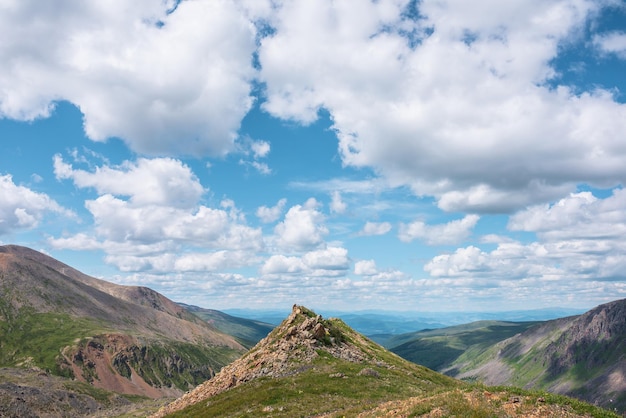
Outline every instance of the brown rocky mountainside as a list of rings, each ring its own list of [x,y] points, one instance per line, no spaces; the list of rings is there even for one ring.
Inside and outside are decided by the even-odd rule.
[[[24,247],[9,245],[0,247],[0,367],[28,367],[89,383],[94,387],[123,393],[153,397],[176,396],[212,376],[222,367],[241,355],[246,349],[232,337],[221,332],[159,293],[145,287],[123,286],[90,277],[44,254]]]

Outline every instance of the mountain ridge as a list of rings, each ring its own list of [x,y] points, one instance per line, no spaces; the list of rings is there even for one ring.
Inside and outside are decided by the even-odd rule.
[[[218,310],[203,308],[178,302],[178,304],[222,332],[234,337],[247,348],[252,347],[271,332],[276,326],[274,325],[260,321],[233,316]]]
[[[559,411],[560,417],[614,416],[564,398],[509,388],[490,388],[467,384],[402,359],[352,329],[340,319],[324,317],[295,304],[291,314],[267,336],[246,353],[240,343],[154,290],[144,287],[118,285],[88,276],[44,254],[19,246],[0,246],[0,375],[17,379],[0,385],[0,415],[22,416],[26,411],[19,394],[32,393],[35,398],[49,402],[51,393],[70,400],[67,391],[45,392],[46,388],[19,382],[19,374],[5,367],[18,368],[31,379],[47,375],[57,386],[62,385],[55,375],[73,378],[82,396],[83,408],[93,410],[94,405],[102,405],[98,399],[112,395],[94,391],[99,388],[155,398],[174,397],[184,393],[202,395],[194,399],[206,400],[207,392],[212,400],[184,405],[196,414],[212,416],[247,414],[281,416],[308,416],[311,410],[318,416],[382,416],[394,411],[404,414],[426,416],[457,415],[463,411],[489,411],[490,416],[531,416],[538,413]],[[606,325],[623,316],[623,310],[601,311],[604,321],[583,322],[578,332],[612,344],[623,330]],[[559,339],[554,326],[544,328],[550,339],[525,340],[505,351],[512,355],[540,340],[546,348]],[[579,352],[565,348],[576,344],[565,340],[554,350],[563,351],[562,366],[567,368]],[[77,411],[54,416],[78,416]],[[568,323],[566,319],[552,324]]]
[[[10,300],[13,309],[28,306],[43,314],[52,310],[80,316],[97,317],[122,329],[139,327],[141,332],[150,335],[158,334],[163,329],[176,333],[176,337],[190,341],[200,334],[198,328],[206,329],[207,324],[171,300],[149,288],[138,286],[127,286],[119,285],[88,276],[53,258],[25,247],[10,245],[0,247],[0,273],[5,272],[0,283],[5,297],[22,290],[22,294]],[[221,337],[215,329],[215,343],[226,342],[234,347],[241,348],[237,343]],[[144,316],[147,311],[153,315],[152,323],[138,323],[135,319]],[[182,319],[193,324],[192,328],[175,326]],[[16,270],[9,277],[6,273],[10,266]],[[22,295],[28,292],[28,298]],[[35,263],[27,263],[28,259]]]

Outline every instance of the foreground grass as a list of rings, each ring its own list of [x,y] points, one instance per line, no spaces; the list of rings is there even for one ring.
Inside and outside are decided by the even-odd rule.
[[[412,417],[424,416],[488,418],[511,417],[558,417],[562,418],[573,417],[613,418],[620,417],[612,412],[571,398],[539,391],[529,391],[511,387],[485,387],[481,385],[471,385],[465,387],[451,390],[427,397],[421,397],[409,399],[402,402],[392,402],[382,405],[367,413],[360,415],[362,417],[371,417],[393,415]]]
[[[485,387],[481,385],[465,385],[434,387],[430,391],[409,385],[395,384],[390,380],[392,376],[382,377],[378,382],[371,377],[354,375],[340,381],[321,376],[312,376],[319,371],[311,371],[295,377],[283,379],[260,379],[191,406],[167,417],[193,417],[202,416],[225,417],[363,417],[401,416],[406,417],[460,417],[483,418],[518,417],[572,417],[619,418],[617,414],[568,397],[537,391],[529,391],[508,387]]]

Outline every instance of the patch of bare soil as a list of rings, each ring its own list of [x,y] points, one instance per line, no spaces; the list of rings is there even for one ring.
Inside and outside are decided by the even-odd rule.
[[[4,270],[7,269],[8,264],[11,260],[13,257],[12,255],[8,254],[1,253],[0,256],[0,269]]]

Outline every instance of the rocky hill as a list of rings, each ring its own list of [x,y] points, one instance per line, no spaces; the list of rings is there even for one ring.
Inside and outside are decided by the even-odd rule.
[[[213,378],[159,410],[152,418],[204,416],[340,417],[414,416],[441,417],[445,416],[574,417],[609,417],[615,415],[580,402],[537,392],[527,392],[519,389],[491,388],[464,383],[402,359],[354,331],[339,319],[325,319],[304,307],[294,305],[292,313],[272,332],[242,357],[225,367]]]
[[[479,352],[465,353],[457,358],[451,366],[443,371],[452,376],[463,379],[478,380],[491,385],[514,385],[527,388],[541,389],[578,398],[620,412],[626,412],[626,299],[601,305],[582,315],[543,322]]]
[[[24,247],[14,246],[0,246],[0,367],[28,368],[86,383],[94,387],[124,394],[140,395],[154,398],[178,395],[211,377],[224,366],[242,354],[246,349],[232,337],[221,332],[174,302],[148,288],[118,285],[90,277],[46,255]]]

